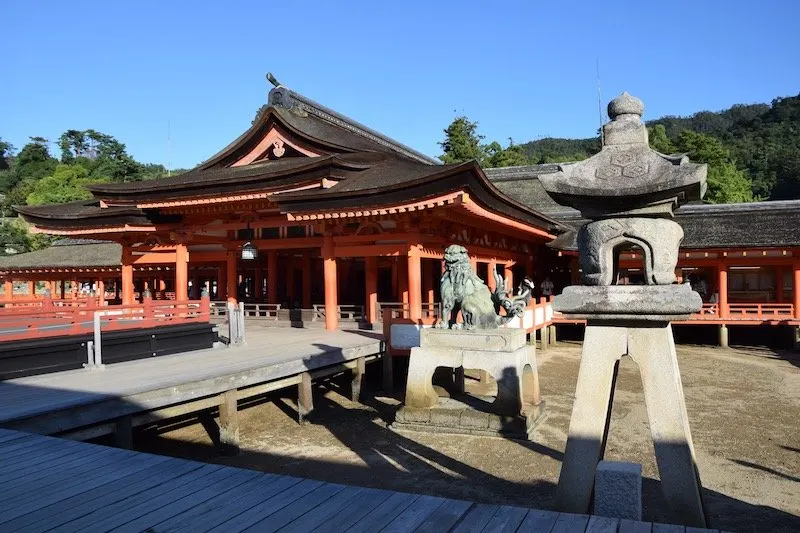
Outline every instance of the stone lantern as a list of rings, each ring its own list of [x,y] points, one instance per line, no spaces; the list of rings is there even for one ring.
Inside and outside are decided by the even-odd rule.
[[[577,238],[582,285],[568,287],[553,301],[553,308],[570,318],[585,319],[587,324],[566,450],[556,498],[559,511],[589,513],[595,470],[604,452],[619,359],[627,354],[639,366],[662,488],[674,512],[674,521],[697,527],[705,526],[698,475],[670,322],[687,318],[702,309],[701,297],[686,284],[676,284],[675,269],[684,230],[673,219],[674,208],[687,201],[702,198],[706,187],[706,166],[689,162],[687,157],[664,155],[649,148],[647,129],[641,119],[644,109],[642,101],[625,92],[608,104],[609,123],[603,126],[605,144],[598,154],[582,162],[561,165],[559,172],[540,176],[541,184],[555,201],[578,209],[590,221],[579,230]],[[620,252],[637,246],[643,253],[646,285],[617,285]]]

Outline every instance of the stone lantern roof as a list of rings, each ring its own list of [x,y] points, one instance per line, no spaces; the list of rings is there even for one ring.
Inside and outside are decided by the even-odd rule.
[[[604,146],[599,153],[584,161],[559,165],[558,172],[543,174],[539,177],[544,188],[556,202],[576,208],[587,218],[594,219],[624,216],[672,217],[674,209],[685,202],[700,199],[706,191],[706,165],[691,163],[685,155],[665,155],[649,148],[647,128],[641,119],[645,107],[641,100],[625,92],[609,103],[608,114],[611,121],[603,126]]]

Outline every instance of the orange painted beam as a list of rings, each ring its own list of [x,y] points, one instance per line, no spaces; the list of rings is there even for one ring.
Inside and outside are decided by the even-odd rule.
[[[149,264],[162,264],[175,263],[177,260],[176,252],[148,252],[140,255],[132,254],[132,264],[136,265]]]
[[[398,256],[405,255],[407,248],[407,244],[397,243],[399,244],[369,245],[341,246],[334,246],[334,253],[335,257],[366,257],[389,256]]]

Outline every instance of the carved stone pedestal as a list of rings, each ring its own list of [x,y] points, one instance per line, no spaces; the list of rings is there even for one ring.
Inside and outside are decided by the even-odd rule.
[[[563,512],[589,513],[596,466],[603,456],[608,433],[614,387],[620,358],[626,354],[639,365],[646,405],[663,492],[673,511],[673,522],[698,527],[705,527],[700,485],[670,321],[682,318],[699,307],[699,296],[683,285],[639,287],[571,287],[574,293],[554,302],[554,307],[571,317],[582,317],[588,319],[567,444],[556,497],[557,508]],[[642,291],[651,293],[647,299],[635,294]],[[661,315],[656,314],[657,307],[663,311]]]
[[[420,347],[412,348],[410,360],[404,407],[398,411],[394,427],[398,429],[425,430],[473,434],[510,434],[526,438],[544,418],[544,405],[540,399],[535,347],[527,344],[525,330],[508,329],[468,331],[462,330],[426,329],[421,332]],[[492,403],[483,398],[467,395],[441,400],[433,386],[432,380],[435,370],[442,367],[450,368],[458,375],[464,375],[458,369],[483,369],[496,380],[498,391]]]

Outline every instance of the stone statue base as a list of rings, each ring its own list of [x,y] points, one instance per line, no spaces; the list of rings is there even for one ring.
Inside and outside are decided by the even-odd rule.
[[[411,352],[404,407],[399,410],[393,427],[400,429],[443,431],[473,434],[513,434],[525,439],[530,435],[534,427],[544,419],[544,405],[540,399],[535,347],[526,343],[526,331],[518,329],[464,330],[426,329],[421,331],[420,347],[412,348]],[[441,402],[432,382],[434,372],[441,367],[450,368],[462,377],[456,384],[457,391],[463,393],[463,369],[481,369],[489,373],[497,382],[498,394],[491,403],[482,398],[466,395]]]
[[[554,309],[561,310],[571,318],[587,318],[587,324],[567,444],[556,496],[556,505],[559,511],[575,513],[589,513],[596,466],[603,457],[608,434],[614,388],[620,357],[627,355],[638,364],[642,381],[645,400],[663,492],[673,511],[670,522],[705,528],[701,489],[670,321],[699,311],[701,304],[699,296],[684,285],[665,286],[630,286],[572,287],[554,300]]]

